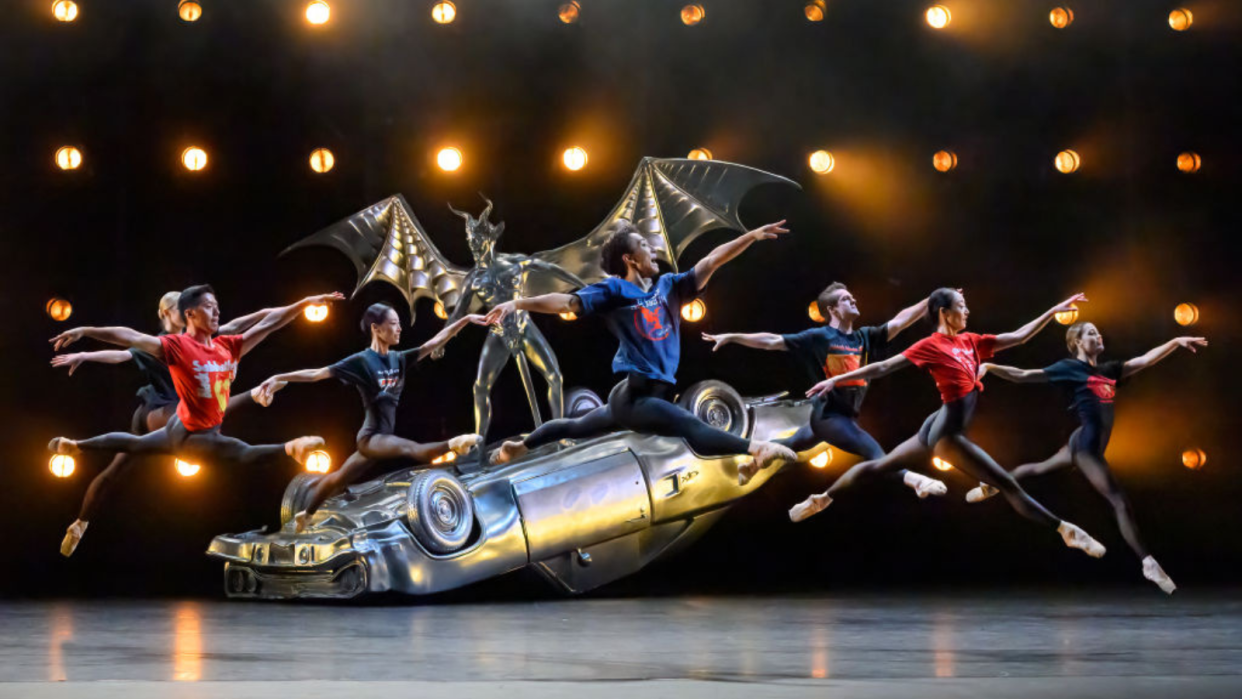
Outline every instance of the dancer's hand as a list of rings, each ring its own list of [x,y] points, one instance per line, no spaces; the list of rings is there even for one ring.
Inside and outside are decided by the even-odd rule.
[[[277,380],[276,377],[271,377],[260,384],[257,390],[257,395],[254,397],[257,402],[264,407],[268,407],[274,399],[274,393],[287,385],[287,382]]]
[[[783,227],[787,220],[782,220],[777,222],[768,224],[752,230],[746,234],[758,241],[772,239],[776,238],[781,235],[789,233],[789,229]]]
[[[826,379],[816,384],[806,392],[806,396],[809,398],[819,397],[833,390],[835,383],[835,377]]]
[[[307,305],[325,305],[332,302],[344,300],[346,298],[344,294],[338,291],[329,293],[311,296],[304,299],[303,303]]]
[[[479,314],[469,314],[463,318],[471,324],[485,326],[493,324],[489,319],[489,315]]]
[[[79,340],[84,336],[84,328],[79,327],[68,330],[61,333],[49,340],[53,345],[53,350],[58,351]]]
[[[516,310],[516,301],[508,301],[494,307],[485,317],[488,325],[501,322]]]
[[[976,381],[981,381],[993,366],[993,364],[989,363],[981,363],[977,371]]]
[[[1173,339],[1177,346],[1188,350],[1193,353],[1197,353],[1196,347],[1204,347],[1208,346],[1208,342],[1205,337],[1198,337],[1185,336]]]
[[[85,360],[84,353],[73,353],[69,354],[63,354],[54,356],[51,361],[51,366],[56,367],[68,367],[68,375],[72,376],[76,370]]]
[[[706,341],[715,343],[712,349],[713,352],[717,351],[722,347],[730,343],[731,339],[732,339],[729,334],[722,334],[714,335],[704,332],[702,335],[702,339]]]
[[[1088,300],[1084,293],[1078,293],[1054,307],[1051,312],[1056,313],[1074,310],[1077,308],[1076,304],[1081,303],[1086,303]]]

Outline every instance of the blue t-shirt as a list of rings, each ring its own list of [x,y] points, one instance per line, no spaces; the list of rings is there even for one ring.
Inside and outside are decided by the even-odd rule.
[[[647,292],[623,278],[611,277],[576,291],[584,315],[602,315],[610,331],[619,341],[619,349],[611,365],[615,373],[635,373],[660,381],[674,383],[680,355],[679,328],[681,306],[699,295],[696,273],[692,270],[678,274],[664,274],[657,278]]]

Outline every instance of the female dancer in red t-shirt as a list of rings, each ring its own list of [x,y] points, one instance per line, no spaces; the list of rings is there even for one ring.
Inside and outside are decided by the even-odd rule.
[[[1024,491],[1013,478],[982,449],[967,438],[965,433],[973,418],[981,386],[977,378],[979,365],[996,352],[1024,343],[1044,328],[1057,312],[1067,310],[1087,299],[1080,293],[1052,308],[1014,332],[998,335],[982,335],[965,332],[969,312],[963,295],[956,290],[941,287],[928,298],[928,318],[937,324],[937,331],[892,358],[820,382],[807,392],[808,397],[832,391],[835,382],[879,378],[911,364],[928,370],[935,380],[943,401],[942,407],[926,419],[918,434],[900,445],[884,458],[857,464],[843,475],[824,493],[812,496],[790,510],[791,520],[800,521],[827,507],[836,495],[857,482],[895,470],[914,459],[925,460],[934,454],[940,455],[969,476],[997,488],[1015,510],[1028,519],[1057,530],[1067,546],[1079,549],[1094,557],[1104,556],[1105,548],[1077,526],[1059,519]]]

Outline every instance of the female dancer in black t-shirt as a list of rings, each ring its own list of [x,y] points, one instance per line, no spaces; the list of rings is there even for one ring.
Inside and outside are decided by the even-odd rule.
[[[1111,473],[1105,454],[1113,424],[1116,387],[1130,376],[1159,362],[1180,347],[1195,352],[1197,346],[1207,346],[1207,339],[1200,337],[1179,337],[1162,344],[1139,357],[1124,361],[1117,360],[1100,363],[1098,359],[1104,348],[1103,338],[1093,323],[1078,322],[1067,330],[1067,346],[1072,356],[1042,369],[1023,370],[1008,366],[987,363],[980,367],[979,378],[988,373],[1018,383],[1051,382],[1065,389],[1080,423],[1067,444],[1048,460],[1018,467],[1011,474],[1015,480],[1076,466],[1095,489],[1110,502],[1123,537],[1142,562],[1143,575],[1167,593],[1172,593],[1177,587],[1150,554],[1141,540],[1128,499]],[[967,502],[979,502],[996,494],[997,490],[986,484],[982,484],[967,494]]]

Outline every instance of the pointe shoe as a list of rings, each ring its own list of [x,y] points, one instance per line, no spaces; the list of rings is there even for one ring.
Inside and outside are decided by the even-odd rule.
[[[1063,521],[1057,529],[1067,547],[1081,550],[1088,555],[1096,558],[1100,558],[1105,555],[1106,550],[1104,546],[1094,539],[1083,530],[1075,525]]]
[[[827,508],[833,501],[831,497],[826,494],[818,494],[811,496],[802,502],[797,504],[789,510],[789,516],[792,522],[800,522]]]
[[[971,489],[966,496],[966,502],[972,504],[981,502],[998,494],[999,490],[985,483],[981,483],[978,487]]]
[[[493,452],[489,460],[494,465],[499,465],[507,463],[515,459],[520,458],[530,450],[521,439],[513,441],[504,442],[501,447]]]
[[[48,450],[56,454],[75,456],[81,453],[75,441],[64,437],[54,437],[48,444]]]
[[[1176,586],[1169,576],[1167,575],[1153,557],[1149,555],[1142,562],[1142,569],[1144,577],[1158,585],[1162,591],[1170,595],[1176,590]]]
[[[304,436],[289,441],[285,445],[285,451],[297,461],[304,464],[307,458],[312,451],[321,448],[325,445],[325,441],[322,437],[316,436]]]
[[[913,489],[921,500],[931,496],[942,496],[947,494],[947,487],[942,481],[925,476],[908,470],[903,478],[904,484]]]
[[[60,553],[66,558],[71,556],[76,549],[86,530],[88,523],[80,520],[76,520],[68,528],[60,547]]]
[[[295,533],[303,533],[308,526],[311,516],[307,511],[303,510],[294,515],[293,521]]]
[[[744,486],[748,484],[753,477],[757,474],[759,467],[754,459],[749,459],[744,462],[739,464],[737,468],[737,480],[739,486]]]
[[[790,448],[774,442],[758,442],[752,454],[757,470],[765,469],[781,461],[797,462],[797,454]]]
[[[477,445],[482,442],[482,437],[477,434],[465,434],[450,439],[448,445],[450,450],[460,456],[467,454]]]

